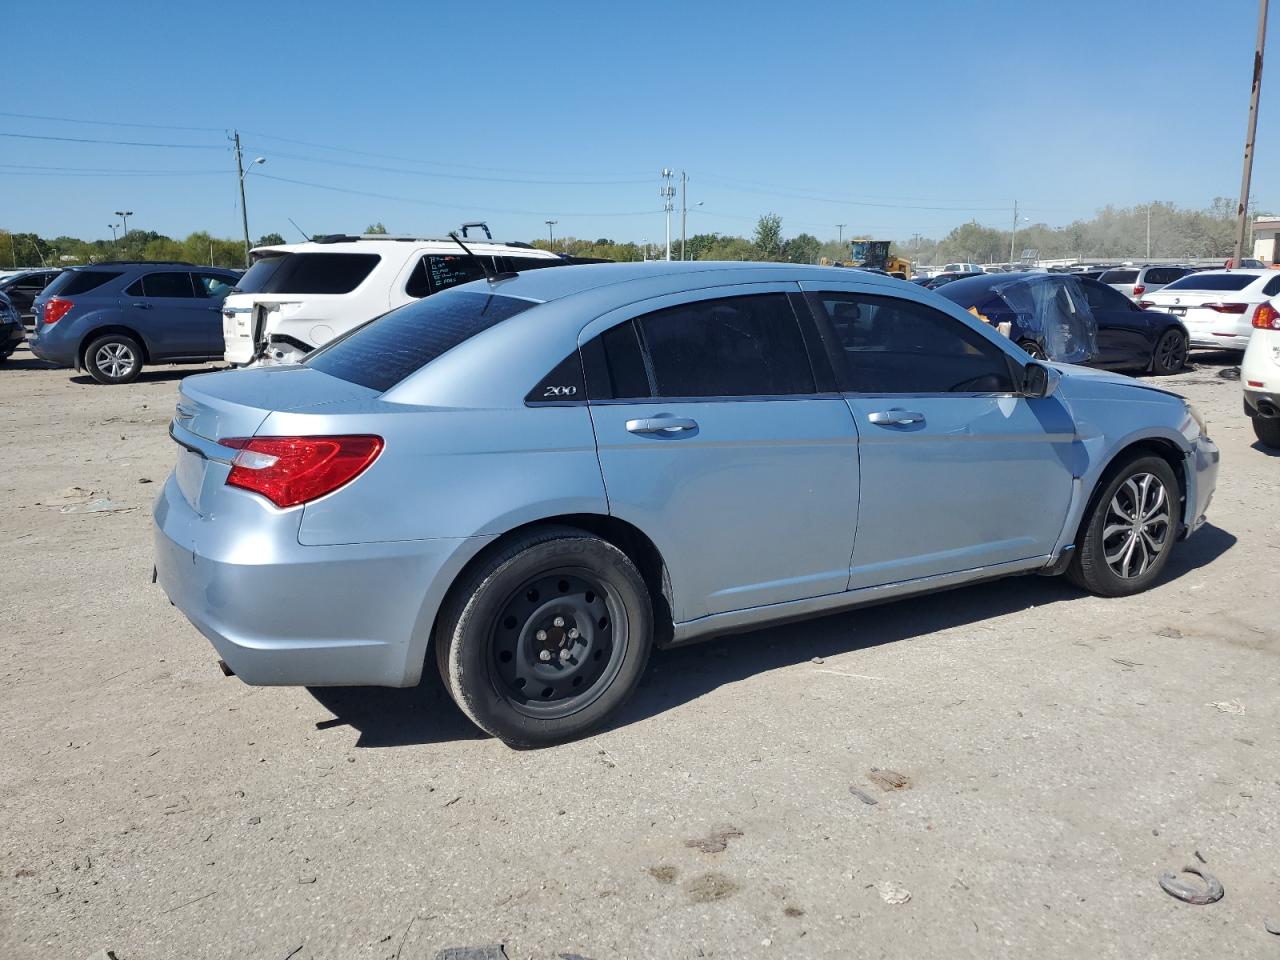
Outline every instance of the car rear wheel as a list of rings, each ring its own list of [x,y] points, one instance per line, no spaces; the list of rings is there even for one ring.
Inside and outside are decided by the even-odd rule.
[[[1187,360],[1189,345],[1187,336],[1179,330],[1168,330],[1161,336],[1153,352],[1151,371],[1157,375],[1168,375],[1176,373],[1183,369]]]
[[[110,334],[93,340],[85,350],[84,366],[96,382],[107,385],[126,384],[136,379],[142,368],[142,350],[140,344],[131,337],[121,334]]]
[[[1017,344],[1034,359],[1043,361],[1048,359],[1045,351],[1037,342],[1030,340],[1022,340]]]
[[[647,586],[632,561],[612,544],[576,528],[549,527],[529,532],[487,560],[455,592],[442,615],[434,641],[440,674],[456,703],[477,726],[514,747],[539,747],[574,739],[597,727],[630,697],[647,663],[653,636],[653,614]]]
[[[1253,429],[1258,440],[1266,447],[1280,450],[1280,418],[1252,417]]]
[[[1168,561],[1178,534],[1181,496],[1177,480],[1168,462],[1156,456],[1141,456],[1128,461],[1115,472],[1095,499],[1085,520],[1075,556],[1067,571],[1068,579],[1094,594],[1111,597],[1128,595],[1144,591],[1159,577]]]

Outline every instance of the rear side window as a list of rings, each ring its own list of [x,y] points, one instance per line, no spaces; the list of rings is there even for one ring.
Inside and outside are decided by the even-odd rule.
[[[142,295],[148,298],[178,298],[193,299],[194,295],[190,276],[187,272],[150,273],[141,279]],[[139,285],[135,282],[127,291],[132,295],[138,295],[132,291]]]
[[[309,294],[346,294],[356,289],[374,269],[380,259],[378,254],[307,252],[262,258],[249,269],[237,284],[237,291],[248,293]]]
[[[311,354],[304,363],[329,375],[379,391],[386,391],[449,350],[486,329],[535,306],[534,302],[497,295],[456,291],[406,305],[359,327]]]
[[[83,271],[65,271],[45,289],[51,295],[73,296],[86,293],[122,275],[121,271],[87,270]]]
[[[1263,289],[1263,295],[1270,297],[1280,295],[1280,275],[1278,275],[1266,284]]]
[[[616,398],[681,398],[735,396],[776,396],[814,393],[815,385],[803,336],[789,299],[782,292],[692,302],[649,313],[609,331],[603,340]],[[637,370],[629,332],[635,339],[643,365]]]
[[[1239,291],[1250,285],[1258,278],[1254,275],[1235,273],[1196,273],[1182,278],[1165,287],[1165,291],[1184,290],[1211,291]]]
[[[1168,284],[1182,277],[1186,274],[1185,270],[1178,268],[1151,268],[1146,271],[1145,280],[1146,284]]]
[[[421,257],[406,285],[406,294],[412,297],[421,298],[463,284],[485,277],[483,268],[476,258],[463,255],[445,255],[432,254]],[[492,265],[492,256],[488,260]]]
[[[1120,284],[1135,283],[1139,271],[1131,269],[1124,269],[1122,270],[1108,270],[1099,278],[1101,282],[1108,284]]]

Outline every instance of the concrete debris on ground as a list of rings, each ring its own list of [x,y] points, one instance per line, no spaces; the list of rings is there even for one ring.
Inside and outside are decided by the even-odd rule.
[[[1206,905],[1219,901],[1224,895],[1225,891],[1223,886],[1217,878],[1197,865],[1192,864],[1182,868],[1180,872],[1200,877],[1204,886],[1196,886],[1179,879],[1177,874],[1169,872],[1160,875],[1159,881],[1160,887],[1175,898],[1194,905]]]
[[[1215,707],[1222,712],[1234,715],[1243,715],[1245,712],[1245,708],[1242,704],[1235,700],[1223,701],[1212,702],[1208,705]]]
[[[885,880],[875,885],[883,901],[888,904],[893,905],[904,904],[911,900],[912,895],[910,891],[893,881]]]

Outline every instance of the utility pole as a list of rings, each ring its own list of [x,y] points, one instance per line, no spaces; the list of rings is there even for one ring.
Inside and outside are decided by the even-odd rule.
[[[1146,208],[1146,259],[1149,261],[1151,257],[1151,203],[1149,202]]]
[[[665,257],[666,261],[671,261],[671,214],[673,210],[675,189],[671,182],[674,173],[670,168],[664,168],[661,174],[665,182],[660,194],[663,199],[666,218],[666,236]]]
[[[250,244],[244,183],[245,173],[243,166],[242,157],[241,143],[238,131],[234,131],[234,139],[239,185],[240,201],[242,212],[242,218],[244,249],[244,259],[246,270],[250,265]]]
[[[681,189],[681,234],[680,261],[686,260],[686,229],[687,207],[687,184],[688,180],[686,172],[682,170],[680,175]]]
[[[842,245],[843,239],[843,230],[848,224],[837,224],[838,230],[838,243]]]
[[[1241,191],[1237,217],[1237,232],[1234,250],[1234,264],[1238,267],[1244,254],[1244,247],[1256,129],[1256,125],[1262,74],[1268,6],[1268,0],[1260,0],[1259,22],[1255,51],[1249,113],[1245,147]]]
[[[115,211],[115,215],[122,217],[122,222],[121,237],[127,241],[128,228],[127,227],[127,217],[134,213],[131,211],[123,211]]]
[[[108,225],[112,231],[113,236],[112,243],[112,253],[113,257],[118,259],[117,236],[117,226],[114,222]]]
[[[549,227],[549,239],[551,250],[554,253],[554,227],[558,222],[558,220],[553,220],[549,219],[543,222]]]
[[[1010,248],[1010,255],[1009,259],[1011,265],[1014,261],[1015,245],[1016,233],[1018,225],[1018,202],[1015,198],[1013,210],[1013,221]]]

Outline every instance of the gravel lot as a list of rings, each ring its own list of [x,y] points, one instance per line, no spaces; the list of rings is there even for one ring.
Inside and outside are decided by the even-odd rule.
[[[1102,601],[1045,578],[1014,579],[658,654],[626,715],[604,734],[561,748],[521,753],[477,736],[433,677],[417,690],[254,689],[219,674],[212,649],[151,583],[150,505],[175,456],[165,431],[185,368],[156,368],[130,387],[108,388],[41,365],[23,350],[0,373],[0,565],[7,583],[0,619],[0,957],[80,960],[108,947],[122,960],[153,958],[432,958],[442,947],[504,943],[514,958],[850,957],[1279,957],[1280,913],[1280,634],[1275,619],[1280,517],[1275,458],[1257,447],[1240,407],[1240,384],[1216,376],[1229,357],[1196,355],[1197,368],[1165,382],[1201,407],[1224,458],[1209,525],[1178,549],[1164,583],[1142,597]],[[1157,875],[1196,862],[1196,850],[1227,889],[1213,906],[1189,906],[1161,892]]]

